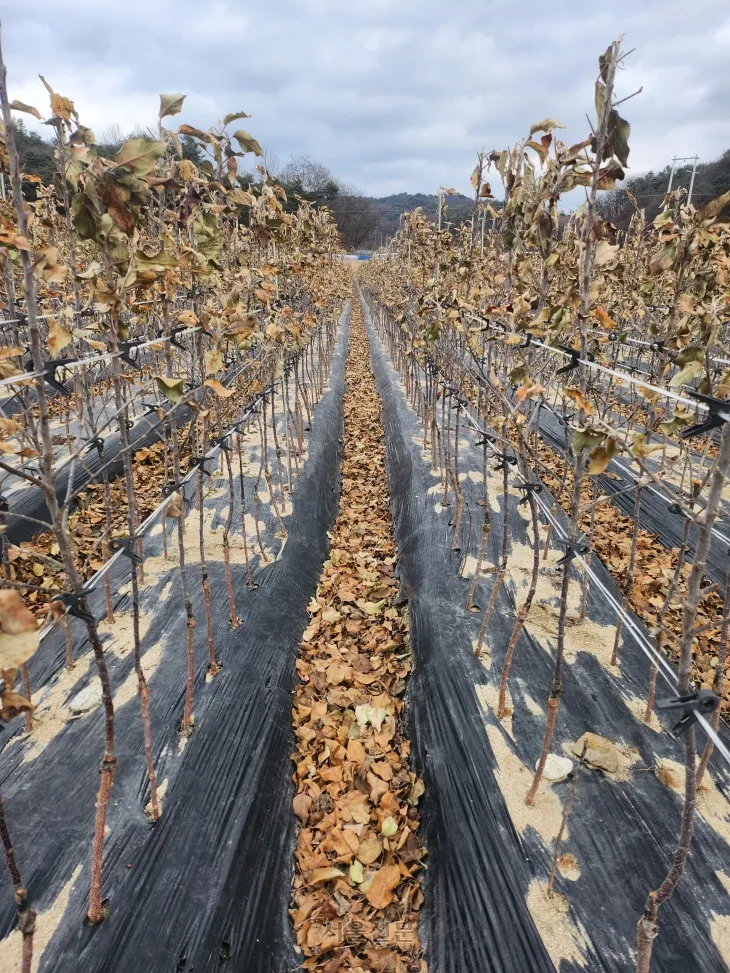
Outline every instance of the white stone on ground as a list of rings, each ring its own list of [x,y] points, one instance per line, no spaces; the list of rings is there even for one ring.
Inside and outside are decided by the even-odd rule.
[[[99,679],[94,679],[88,686],[83,689],[72,698],[68,705],[71,712],[77,715],[83,714],[90,711],[102,701],[102,691]]]
[[[547,757],[543,773],[544,779],[554,782],[558,782],[566,779],[573,769],[573,762],[568,758],[551,753]]]

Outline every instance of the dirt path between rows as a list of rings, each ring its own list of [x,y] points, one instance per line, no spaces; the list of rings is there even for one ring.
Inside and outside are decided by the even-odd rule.
[[[332,973],[426,973],[417,933],[418,912],[423,901],[420,883],[424,851],[419,845],[417,803],[424,786],[408,768],[410,744],[404,737],[402,698],[411,663],[406,609],[396,606],[399,585],[394,576],[396,558],[385,469],[384,437],[361,308],[355,295],[352,308],[346,378],[340,512],[332,530],[330,556],[324,566],[297,663],[301,683],[296,687],[292,715],[297,742],[294,810],[301,822],[297,842],[291,914],[304,969]]]

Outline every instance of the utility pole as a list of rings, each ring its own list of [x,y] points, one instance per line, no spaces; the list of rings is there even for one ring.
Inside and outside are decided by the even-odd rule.
[[[687,202],[688,206],[691,201],[696,173],[696,169],[698,164],[699,159],[698,155],[691,157],[673,157],[672,162],[667,190],[667,194],[671,193],[674,178],[676,171],[678,162],[690,161],[693,163]]]
[[[698,161],[698,156],[695,156],[694,159],[687,201],[688,205],[691,201],[692,197],[693,189]]]

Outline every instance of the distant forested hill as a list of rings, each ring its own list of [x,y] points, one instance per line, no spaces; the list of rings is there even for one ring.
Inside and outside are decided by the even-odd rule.
[[[436,220],[438,213],[438,196],[420,193],[400,193],[389,196],[369,199],[376,209],[380,219],[379,228],[386,237],[398,232],[400,216],[404,213],[412,211],[419,207],[423,209],[425,215],[431,219]],[[448,218],[450,222],[459,223],[466,219],[470,219],[474,208],[474,200],[465,196],[459,195],[445,196],[446,201]]]
[[[627,226],[634,211],[634,206],[626,191],[635,196],[638,207],[646,210],[647,219],[653,219],[659,212],[663,197],[667,190],[671,171],[669,165],[665,169],[630,178],[620,188],[602,195],[599,204],[602,213],[622,230]],[[718,160],[699,164],[696,171],[691,202],[699,209],[730,189],[730,148]],[[691,164],[677,169],[674,174],[673,188],[689,189],[692,168]],[[725,210],[725,216],[730,215],[730,210]]]

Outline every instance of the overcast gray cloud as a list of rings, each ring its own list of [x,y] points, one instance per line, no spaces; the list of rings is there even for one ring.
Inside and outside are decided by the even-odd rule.
[[[160,90],[188,93],[184,111],[173,120],[208,127],[226,112],[242,109],[253,115],[246,126],[283,163],[292,154],[306,153],[373,196],[402,191],[434,192],[440,183],[467,191],[477,149],[503,147],[526,135],[531,123],[549,115],[567,125],[566,140],[573,142],[586,137],[597,55],[620,33],[633,52],[619,78],[619,95],[627,95],[643,85],[643,93],[626,104],[624,113],[632,125],[631,171],[663,168],[673,155],[695,155],[710,161],[730,146],[730,4],[725,0],[614,0],[609,10],[582,0],[491,0],[268,0],[217,0],[204,4],[188,0],[4,0],[3,38],[11,95],[47,111],[47,95],[37,76],[41,72],[58,92],[73,99],[84,123],[99,132],[115,121],[124,128],[155,123]]]

